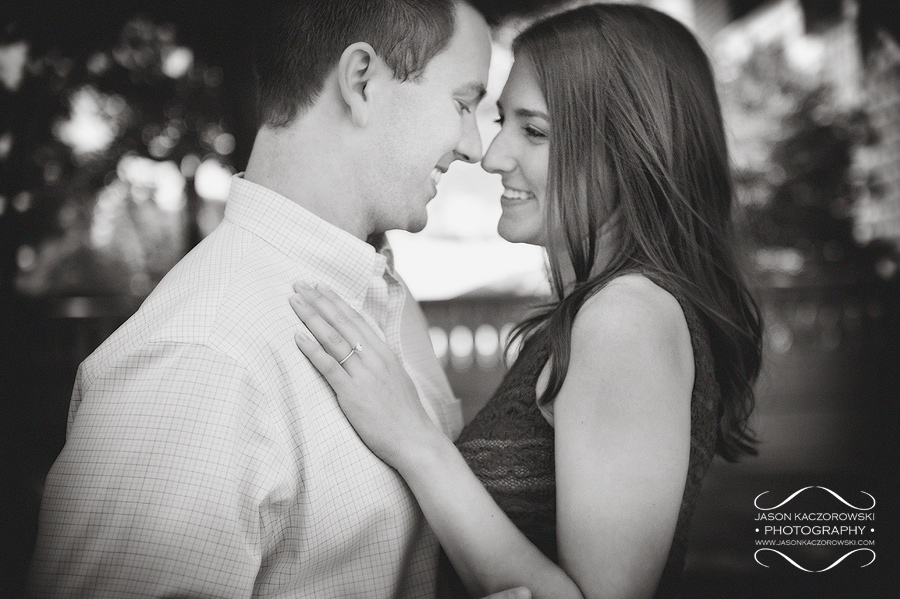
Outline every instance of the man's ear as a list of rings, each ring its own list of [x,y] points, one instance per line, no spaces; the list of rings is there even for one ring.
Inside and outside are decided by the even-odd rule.
[[[337,74],[341,95],[349,111],[353,124],[359,127],[365,126],[368,120],[371,107],[368,85],[374,76],[378,65],[378,57],[372,46],[364,42],[356,42],[347,47],[342,54],[337,69]]]

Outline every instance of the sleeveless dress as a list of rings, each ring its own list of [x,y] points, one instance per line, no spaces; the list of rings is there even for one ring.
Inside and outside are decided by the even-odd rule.
[[[554,458],[554,430],[542,414],[536,400],[536,381],[549,356],[549,346],[544,338],[533,338],[524,345],[520,354],[494,395],[461,434],[456,444],[463,457],[498,505],[527,538],[551,560],[557,562],[555,469]],[[702,480],[712,460],[715,451],[717,413],[720,396],[707,329],[693,307],[655,277],[644,274],[679,300],[689,329],[694,357],[695,373],[691,401],[690,453],[687,477],[674,537],[655,597],[660,598],[678,597],[685,556],[689,525]],[[444,588],[441,596],[469,597],[446,557],[442,554],[440,583]]]

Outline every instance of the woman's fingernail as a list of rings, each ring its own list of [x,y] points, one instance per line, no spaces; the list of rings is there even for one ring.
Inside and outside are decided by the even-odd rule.
[[[311,337],[304,332],[302,331],[298,331],[295,335],[295,340],[299,343],[311,341]]]
[[[297,281],[299,282],[295,282],[293,287],[295,291],[299,293],[301,291],[310,289],[309,285],[303,281]]]

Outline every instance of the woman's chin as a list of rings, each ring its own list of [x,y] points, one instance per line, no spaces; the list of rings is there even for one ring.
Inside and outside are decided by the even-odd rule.
[[[509,223],[505,223],[502,219],[498,224],[497,230],[500,237],[509,242],[514,243],[522,243],[532,245],[541,246],[545,246],[543,235],[527,230],[522,227],[516,226]]]
[[[519,243],[523,244],[539,246],[543,247],[545,245],[537,240],[527,237],[522,237],[514,235],[507,235],[501,232],[499,236],[508,242],[513,243]]]

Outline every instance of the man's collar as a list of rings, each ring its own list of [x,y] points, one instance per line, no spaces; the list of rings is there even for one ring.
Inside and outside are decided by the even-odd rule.
[[[369,237],[368,242],[369,245],[373,246],[377,253],[385,257],[386,261],[386,269],[388,274],[395,277],[394,266],[394,256],[393,251],[388,241],[385,233],[381,233]]]
[[[298,204],[271,190],[246,180],[240,174],[233,176],[225,213],[226,220],[253,233],[294,262],[302,265],[302,276],[310,277],[307,283],[325,283],[357,309],[361,306],[372,278],[384,276],[386,269],[391,275],[393,270],[393,257],[383,234],[372,240],[378,248],[323,220]]]

